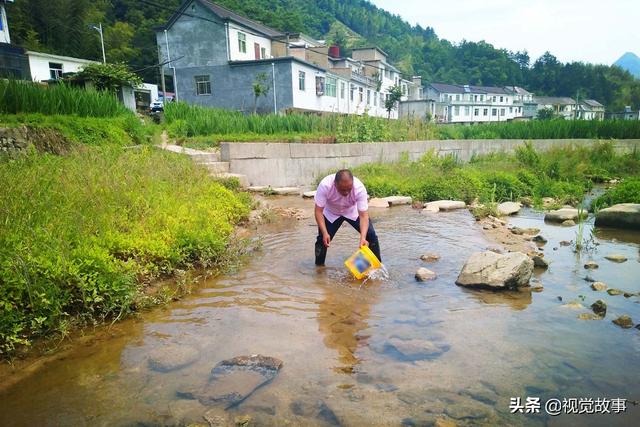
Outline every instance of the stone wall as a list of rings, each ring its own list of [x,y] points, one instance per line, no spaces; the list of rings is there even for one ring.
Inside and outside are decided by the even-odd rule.
[[[520,145],[524,144],[526,140],[435,140],[427,141],[372,143],[332,144],[248,143],[221,143],[221,160],[230,163],[230,172],[246,175],[251,186],[270,185],[276,187],[291,186],[312,187],[321,175],[335,171],[340,168],[351,167],[373,162],[395,162],[405,155],[411,160],[417,160],[426,153],[432,150],[441,155],[454,154],[462,161],[468,161],[475,155],[481,155],[493,152],[512,152]],[[575,139],[565,140],[531,140],[536,149],[546,150],[556,146],[566,146],[574,144],[593,145],[597,140]],[[613,140],[616,150],[622,152],[640,148],[640,140]]]
[[[0,155],[8,155],[12,156],[26,153],[31,147],[40,152],[46,152],[60,155],[65,154],[71,150],[74,144],[65,138],[59,131],[52,129],[29,127],[31,126],[19,126],[21,127],[0,128]]]

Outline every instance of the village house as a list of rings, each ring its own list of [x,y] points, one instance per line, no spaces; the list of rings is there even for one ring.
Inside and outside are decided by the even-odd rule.
[[[341,56],[339,48],[300,33],[283,33],[246,18],[207,0],[193,0],[185,2],[163,27],[157,28],[157,40],[161,62],[169,62],[163,74],[174,80],[175,99],[190,103],[249,112],[253,111],[278,113],[288,111],[364,114],[387,117],[384,103],[392,86],[397,85],[404,89],[403,101],[420,95],[422,89],[415,81],[403,79],[399,71],[388,62],[386,53],[376,47],[355,49],[351,58]],[[259,79],[268,89],[266,96],[254,97],[253,84]],[[398,112],[393,110],[390,117],[397,118]]]
[[[581,101],[578,107],[578,111],[577,118],[585,120],[603,120],[605,113],[605,108],[602,104],[595,100],[591,99],[586,99],[588,100]]]
[[[578,107],[576,101],[568,97],[551,97],[537,96],[534,98],[537,104],[538,111],[545,109],[551,109],[556,116],[561,117],[567,120],[572,120],[576,118]]]
[[[636,111],[632,110],[631,106],[626,106],[623,111],[615,112],[610,112],[606,114],[606,118],[614,120],[640,120],[640,111],[636,110]]]
[[[524,115],[525,98],[528,104],[530,93],[519,87],[517,92],[512,88],[436,83],[430,83],[426,89],[426,98],[433,101],[431,114],[434,120],[441,123],[468,123],[503,122],[526,117]]]

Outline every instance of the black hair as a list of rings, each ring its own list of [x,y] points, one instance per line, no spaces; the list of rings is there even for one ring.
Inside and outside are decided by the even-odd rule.
[[[353,176],[352,172],[348,169],[342,169],[337,172],[335,176],[335,182],[338,183],[347,178],[351,180],[353,180]]]

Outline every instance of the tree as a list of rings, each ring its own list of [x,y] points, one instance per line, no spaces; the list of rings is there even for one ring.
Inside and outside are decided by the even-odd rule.
[[[267,83],[267,74],[263,72],[257,74],[252,86],[254,97],[253,115],[257,113],[257,107],[258,99],[262,96],[266,96],[269,92],[270,87]]]
[[[540,120],[549,120],[553,119],[557,116],[552,108],[544,108],[537,111],[536,119]]]
[[[397,108],[397,105],[400,101],[402,97],[402,89],[399,85],[395,85],[390,88],[386,99],[384,103],[384,106],[388,114],[388,118],[390,119],[391,112]]]
[[[137,87],[142,83],[142,79],[138,76],[129,70],[127,66],[123,64],[108,64],[93,63],[85,65],[81,71],[68,78],[69,81],[87,81],[92,83],[97,90],[102,90],[114,93],[123,86],[130,86]]]

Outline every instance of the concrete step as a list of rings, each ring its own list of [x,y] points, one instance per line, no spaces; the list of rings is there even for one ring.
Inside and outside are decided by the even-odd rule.
[[[225,179],[234,178],[238,179],[241,188],[248,188],[249,186],[249,181],[247,176],[245,175],[226,172],[222,172],[224,173],[212,173],[211,176],[215,178],[221,179]]]
[[[187,155],[195,161],[199,163],[204,162],[216,162],[220,160],[220,151],[205,151],[193,149],[172,144],[163,144],[158,146],[161,149],[175,153]]]
[[[218,152],[199,152],[201,153],[189,154],[193,161],[197,163],[218,162],[221,160],[220,153]]]
[[[215,173],[225,173],[229,172],[230,168],[230,163],[228,162],[221,162],[216,161],[212,162],[205,162],[197,163],[207,168],[210,172]]]

